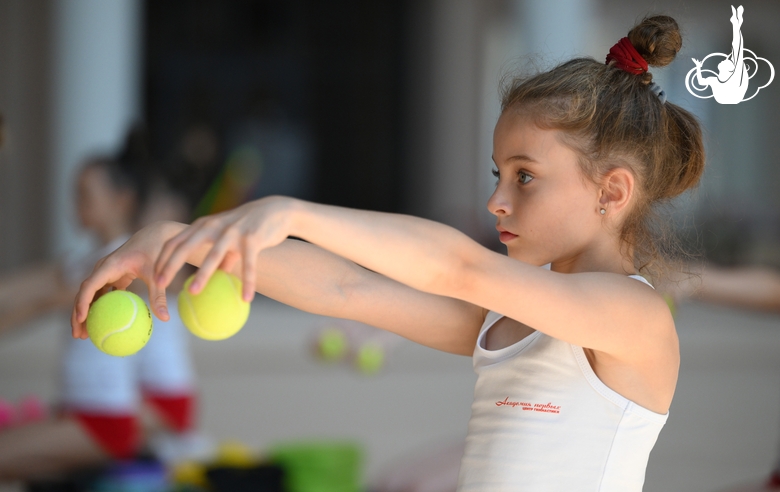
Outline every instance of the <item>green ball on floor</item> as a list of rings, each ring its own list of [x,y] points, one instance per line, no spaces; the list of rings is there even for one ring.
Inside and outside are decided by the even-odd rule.
[[[356,365],[361,372],[365,374],[373,374],[379,371],[382,367],[384,363],[384,349],[378,344],[369,342],[361,346],[356,355],[355,362]]]
[[[334,328],[330,328],[323,331],[319,338],[319,353],[324,360],[329,361],[336,361],[342,359],[345,355],[347,351],[347,340],[345,334],[340,330]]]

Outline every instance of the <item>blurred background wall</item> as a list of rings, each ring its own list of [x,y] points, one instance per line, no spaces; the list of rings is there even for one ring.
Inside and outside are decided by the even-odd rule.
[[[2,1],[0,5],[0,107],[5,123],[5,143],[0,152],[0,229],[0,266],[5,270],[49,255],[48,243],[53,235],[49,218],[51,210],[48,194],[54,185],[47,180],[53,166],[50,157],[51,138],[50,125],[52,111],[49,100],[51,67],[52,8],[49,2]]]
[[[7,128],[7,145],[0,152],[0,271],[39,259],[57,257],[86,241],[76,231],[71,202],[74,169],[87,154],[117,150],[132,122],[145,123],[155,164],[197,206],[230,162],[254,163],[248,198],[281,193],[333,204],[414,214],[450,223],[491,248],[499,249],[493,219],[484,207],[494,182],[490,174],[491,132],[498,114],[498,87],[502,74],[521,68],[545,68],[576,55],[602,59],[610,47],[644,14],[663,12],[674,16],[683,27],[684,47],[671,67],[652,71],[671,99],[701,117],[707,135],[708,165],[700,190],[679,200],[676,219],[687,236],[703,243],[707,257],[719,263],[753,262],[780,266],[780,200],[775,190],[780,177],[777,111],[780,95],[776,81],[754,99],[731,107],[693,97],[684,88],[684,76],[693,65],[690,59],[730,50],[730,3],[701,1],[533,0],[316,1],[117,0],[0,0],[0,106]],[[780,42],[775,29],[780,16],[779,2],[754,2],[745,4],[744,45],[780,67]]]

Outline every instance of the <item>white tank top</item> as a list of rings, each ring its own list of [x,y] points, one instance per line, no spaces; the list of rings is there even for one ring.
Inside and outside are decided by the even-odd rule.
[[[473,365],[478,376],[465,450],[460,471],[458,491],[500,492],[504,491],[543,492],[641,492],[649,455],[668,416],[656,413],[627,399],[605,385],[593,371],[582,348],[554,338],[537,331],[511,346],[491,351],[484,348],[486,331],[504,315],[489,310],[480,332],[473,356]],[[649,284],[642,276],[632,277]]]

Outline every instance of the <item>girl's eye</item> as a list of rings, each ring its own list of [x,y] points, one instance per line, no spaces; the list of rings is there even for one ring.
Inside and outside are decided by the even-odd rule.
[[[527,173],[522,171],[517,172],[517,176],[520,180],[520,184],[529,184],[534,177]],[[497,169],[493,169],[490,171],[497,179],[501,179],[501,174]],[[495,184],[498,185],[498,183]]]

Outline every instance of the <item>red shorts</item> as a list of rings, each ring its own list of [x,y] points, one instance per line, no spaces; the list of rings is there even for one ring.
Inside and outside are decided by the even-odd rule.
[[[110,415],[77,411],[71,414],[80,422],[90,435],[100,446],[106,452],[115,459],[125,459],[133,457],[140,447],[140,431],[137,417],[133,415]]]
[[[159,414],[165,423],[175,432],[182,432],[192,429],[194,422],[194,409],[196,401],[194,394],[184,394],[177,396],[158,394],[148,391],[144,391],[144,398]]]
[[[139,423],[136,414],[115,415],[96,412],[80,411],[70,412],[84,427],[93,439],[99,444],[102,449],[115,459],[125,459],[133,457],[139,450],[141,444]],[[144,398],[161,416],[165,423],[174,431],[181,432],[191,429],[193,424],[195,398],[192,394],[177,396],[160,395],[146,392]]]

